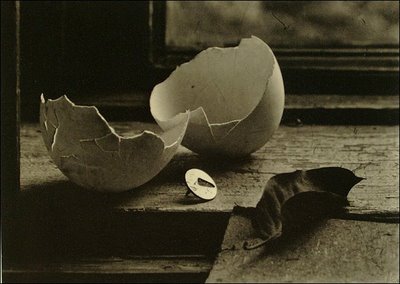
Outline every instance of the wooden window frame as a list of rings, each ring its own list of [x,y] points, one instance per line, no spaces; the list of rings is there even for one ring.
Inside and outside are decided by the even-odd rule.
[[[368,50],[357,48],[303,49],[273,48],[283,72],[286,96],[284,119],[295,120],[299,119],[305,123],[332,124],[394,124],[398,123],[399,63],[399,54],[398,49],[387,47],[372,47]],[[46,68],[35,73],[43,77],[42,84],[47,84],[48,90],[31,88],[33,77],[26,79],[25,72],[34,72],[28,68],[23,68],[22,92],[22,120],[38,120],[38,108],[32,106],[37,104],[39,91],[48,94],[68,93],[75,103],[97,106],[102,114],[109,120],[121,120],[132,119],[144,121],[153,121],[149,108],[148,101],[152,88],[167,78],[176,66],[193,58],[199,50],[167,48],[165,40],[166,16],[166,1],[151,1],[141,3],[140,31],[142,35],[135,42],[137,50],[130,49],[135,55],[136,64],[122,64],[122,69],[126,68],[132,79],[122,76],[121,80],[114,78],[111,84],[102,84],[110,88],[98,92],[95,77],[99,81],[108,73],[101,70],[107,70],[104,64],[91,72],[89,66],[90,60],[83,65],[85,80],[79,80],[70,74],[75,74],[69,62],[61,63],[55,60],[55,75]],[[122,52],[121,56],[115,55],[117,61],[130,62],[133,57]],[[117,50],[127,50],[127,43],[117,44]],[[90,82],[85,90],[81,90],[78,82]],[[26,43],[22,46],[22,58],[27,48]],[[59,43],[55,48],[62,49],[63,44]],[[30,61],[25,58],[23,67]],[[63,30],[61,26],[53,31],[57,35],[57,29]],[[118,76],[118,72],[113,72],[112,75]],[[103,51],[98,51],[99,58]],[[123,86],[124,90],[116,90]],[[354,116],[354,110],[359,113]],[[58,67],[64,63],[65,67]],[[80,95],[74,97],[75,92]],[[40,52],[39,56],[46,53]]]
[[[274,48],[274,52],[281,67],[285,83],[285,87],[288,94],[309,94],[372,95],[397,95],[399,91],[399,48],[394,46],[381,46],[377,45],[368,47],[345,47],[339,48],[335,47],[323,49],[319,48]],[[149,51],[149,59],[155,68],[169,73],[178,65],[191,59],[200,51],[188,48],[173,49],[166,46],[166,15],[167,3],[163,1],[149,1],[149,32],[150,36]]]

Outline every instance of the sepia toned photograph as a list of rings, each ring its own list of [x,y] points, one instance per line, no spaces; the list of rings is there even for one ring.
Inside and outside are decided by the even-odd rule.
[[[399,283],[399,1],[30,1],[1,1],[1,283]]]

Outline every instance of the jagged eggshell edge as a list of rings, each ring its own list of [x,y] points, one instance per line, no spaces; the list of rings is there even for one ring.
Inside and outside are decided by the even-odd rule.
[[[175,124],[170,129],[159,135],[149,131],[144,131],[140,134],[130,137],[122,137],[116,133],[94,106],[77,106],[64,95],[55,100],[46,100],[42,94],[40,108],[40,125],[44,143],[53,161],[61,171],[65,175],[73,182],[85,188],[106,192],[120,192],[135,188],[147,182],[159,173],[170,161],[181,143],[188,124],[189,112],[181,113],[174,118]]]
[[[278,127],[282,116],[284,105],[284,90],[283,81],[280,69],[276,59],[272,51],[266,43],[254,36],[249,39],[242,39],[238,47],[230,48],[223,48],[215,47],[209,48],[201,52],[192,60],[177,67],[165,81],[157,85],[153,90],[150,99],[150,107],[152,115],[162,129],[169,129],[173,124],[173,118],[165,117],[165,115],[160,115],[166,108],[170,108],[172,103],[182,103],[171,100],[170,104],[166,104],[162,97],[164,92],[164,88],[168,88],[168,84],[177,77],[177,73],[184,72],[188,67],[197,64],[201,66],[205,62],[209,64],[205,58],[210,54],[214,53],[218,55],[224,52],[235,52],[245,44],[252,44],[257,48],[259,47],[264,48],[271,64],[266,64],[265,76],[261,78],[265,85],[260,84],[258,91],[254,95],[257,99],[257,103],[250,107],[246,114],[240,118],[218,123],[209,122],[209,119],[203,107],[199,106],[195,109],[191,109],[189,123],[185,136],[183,140],[182,144],[197,153],[209,155],[222,155],[234,157],[247,155],[255,151],[264,145]]]

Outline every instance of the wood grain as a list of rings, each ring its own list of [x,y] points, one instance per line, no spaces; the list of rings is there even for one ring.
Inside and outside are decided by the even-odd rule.
[[[184,212],[188,211],[231,212],[235,204],[247,207],[254,207],[261,196],[264,187],[269,178],[278,173],[289,172],[298,169],[307,169],[330,166],[340,166],[353,170],[356,175],[367,178],[353,188],[348,197],[350,204],[347,217],[366,215],[398,216],[399,204],[399,181],[398,177],[399,165],[399,126],[311,126],[293,127],[281,126],[266,145],[248,158],[234,161],[222,160],[208,160],[197,155],[182,146],[173,159],[161,173],[145,185],[122,194],[104,196],[115,210],[130,211],[173,211]],[[76,187],[66,179],[51,161],[47,153],[37,124],[23,124],[21,128],[21,189],[25,191],[34,188],[45,188],[59,183]],[[207,171],[217,184],[219,190],[216,198],[209,202],[202,202],[194,197],[185,197],[186,189],[184,174],[189,168],[199,168]],[[112,123],[119,134],[131,135],[145,129],[159,130],[155,124],[132,122]],[[72,193],[78,195],[86,191],[80,189]],[[104,195],[98,193],[100,200]]]
[[[113,282],[117,283],[126,282],[166,282],[177,281],[185,283],[200,282],[204,282],[212,266],[212,260],[201,256],[165,256],[148,258],[140,257],[121,258],[117,257],[103,258],[85,258],[67,261],[55,261],[48,263],[31,263],[10,267],[3,268],[3,280],[10,283],[17,282],[21,283],[30,282],[35,282],[58,283],[63,282],[68,283],[75,282],[96,283]]]
[[[248,283],[260,282],[265,283],[291,282],[310,283],[322,283],[377,282],[386,283],[399,281],[399,257],[398,253],[399,243],[399,224],[388,224],[369,222],[342,220],[331,220],[324,222],[313,228],[307,228],[307,231],[280,242],[276,242],[269,247],[265,246],[254,250],[243,250],[238,244],[234,250],[231,245],[241,243],[247,239],[253,237],[255,233],[250,220],[242,215],[233,215],[230,220],[222,246],[222,250],[216,260],[206,283],[224,282],[231,283],[235,282]]]
[[[41,273],[50,272],[55,273],[59,272],[66,273],[90,273],[107,274],[111,273],[118,274],[128,273],[130,274],[153,273],[192,273],[207,272],[211,269],[212,261],[204,256],[171,256],[147,257],[139,256],[141,257],[119,258],[121,257],[99,258],[84,258],[73,261],[56,262],[46,263],[35,263],[21,264],[17,267],[9,268],[5,268],[5,273],[32,272]]]
[[[74,224],[84,216],[89,220],[96,215],[100,220],[98,224],[101,230],[104,226],[103,214],[110,208],[114,213],[137,218],[152,225],[138,215],[151,212],[164,215],[168,212],[186,217],[185,221],[166,216],[166,220],[174,220],[179,224],[189,224],[193,213],[209,214],[215,218],[215,213],[230,213],[236,205],[255,207],[269,178],[278,173],[328,166],[341,166],[354,170],[355,174],[367,178],[355,186],[348,196],[350,205],[343,219],[359,219],[398,222],[399,199],[398,162],[399,131],[398,126],[309,126],[294,127],[281,126],[270,141],[261,149],[246,159],[233,161],[205,159],[182,147],[163,171],[147,184],[122,194],[105,194],[87,191],[69,182],[51,161],[47,153],[37,124],[22,124],[21,129],[21,189],[27,203],[35,201],[39,209],[45,204],[53,204],[47,208],[62,212],[81,212],[69,223]],[[6,271],[11,280],[46,280],[63,279],[67,281],[150,281],[174,282],[178,280],[203,282],[212,266],[208,282],[274,282],[305,281],[309,282],[356,281],[374,281],[385,282],[398,281],[398,224],[392,224],[332,219],[286,243],[282,242],[270,253],[261,248],[253,251],[231,250],[231,245],[245,240],[254,233],[249,220],[237,215],[230,218],[219,256],[213,266],[209,260],[191,258],[187,260],[183,255],[173,259],[141,256],[137,258],[121,257],[118,250],[113,250],[119,258],[103,258],[54,261],[44,264],[29,258],[26,264],[12,265]],[[218,185],[219,192],[213,201],[203,202],[193,196],[185,197],[184,173],[191,168],[200,168],[209,173]],[[131,135],[146,129],[160,131],[155,124],[132,122],[111,123],[120,134]],[[121,227],[133,230],[137,228],[130,223]],[[197,223],[190,224],[202,227],[196,217]],[[116,243],[124,245],[121,237]],[[45,208],[39,212],[48,214]],[[81,228],[87,228],[83,220]],[[33,234],[22,234],[31,238]],[[153,229],[151,234],[159,235]],[[110,233],[115,232],[112,226]]]

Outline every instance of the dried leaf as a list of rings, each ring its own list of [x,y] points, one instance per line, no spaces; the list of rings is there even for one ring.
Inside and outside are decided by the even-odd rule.
[[[269,180],[264,190],[263,195],[256,207],[254,217],[254,224],[259,234],[259,238],[248,240],[245,244],[245,248],[250,249],[255,248],[280,237],[284,233],[289,233],[303,228],[308,226],[313,222],[340,212],[344,210],[344,206],[348,205],[347,196],[351,188],[363,179],[356,176],[350,170],[338,167],[328,167],[326,168],[314,169],[306,171],[299,170],[294,172],[278,174]]]

